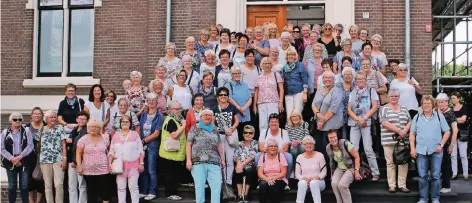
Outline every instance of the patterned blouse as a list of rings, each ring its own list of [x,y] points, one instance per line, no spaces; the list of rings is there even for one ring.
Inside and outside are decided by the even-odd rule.
[[[279,95],[277,89],[278,84],[277,83],[283,82],[283,80],[279,73],[274,73],[274,75],[269,76],[259,75],[255,81],[255,85],[258,89],[258,99],[257,104],[272,103],[278,103],[279,101]],[[275,74],[277,78],[277,82],[276,83],[276,79],[274,76]]]
[[[53,128],[45,130],[40,129],[36,135],[35,133],[34,139],[39,142],[41,142],[41,150],[39,163],[57,163],[62,161],[62,140],[69,138],[64,131],[63,126],[58,125]]]
[[[192,144],[191,153],[191,160],[193,165],[202,164],[209,164],[220,165],[220,157],[218,153],[218,146],[221,142],[220,137],[217,130],[216,131],[216,126],[213,126],[213,131],[211,132],[204,130],[197,125],[192,127],[188,135],[187,142]]]
[[[130,105],[129,110],[132,112],[137,113],[144,105],[146,101],[146,97],[148,93],[148,91],[147,87],[143,86],[140,88],[141,89],[135,90],[132,88],[129,89],[125,91],[126,97],[130,103]]]
[[[349,96],[353,89],[353,85],[350,86],[352,87],[348,90],[345,90],[343,86],[343,83],[336,83],[335,86],[337,88],[339,88],[342,93],[343,97],[342,99],[343,111],[343,119],[344,123],[347,123],[348,119],[347,108],[348,108]]]
[[[258,143],[256,140],[252,140],[248,147],[245,147],[244,145],[244,141],[241,141],[238,148],[236,149],[235,154],[235,158],[243,162],[244,161],[249,158],[251,158],[254,160],[245,166],[245,169],[250,169],[254,167],[255,167],[255,157],[258,151]]]
[[[180,58],[176,57],[172,60],[170,62],[169,59],[167,57],[163,57],[159,59],[158,64],[163,66],[166,68],[165,79],[168,80],[174,80],[174,77],[175,79],[177,73],[182,69],[183,63],[182,65],[182,61]]]

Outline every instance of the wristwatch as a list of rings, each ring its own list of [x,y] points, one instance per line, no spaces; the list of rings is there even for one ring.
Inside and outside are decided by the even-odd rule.
[[[355,171],[359,171],[361,169],[358,168],[356,169],[355,170]]]

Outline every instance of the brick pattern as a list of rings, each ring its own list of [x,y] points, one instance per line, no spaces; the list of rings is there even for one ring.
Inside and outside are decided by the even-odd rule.
[[[355,22],[359,27],[368,28],[370,37],[377,33],[383,36],[383,42],[382,48],[389,59],[398,59],[404,62],[405,54],[404,47],[405,15],[405,5],[403,0],[355,0]],[[411,64],[411,74],[421,85],[425,94],[431,93],[431,80],[432,76],[431,59],[431,51],[432,47],[431,38],[431,33],[425,33],[425,25],[431,22],[431,1],[425,0],[410,1],[410,25],[411,33],[410,37],[411,46],[410,50]],[[362,12],[370,12],[370,19],[363,19]]]

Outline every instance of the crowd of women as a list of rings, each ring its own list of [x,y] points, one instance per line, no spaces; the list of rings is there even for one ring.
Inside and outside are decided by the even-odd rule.
[[[129,79],[123,81],[124,97],[118,97],[113,90],[106,90],[98,84],[91,87],[87,101],[76,97],[76,85],[68,84],[65,88],[65,98],[60,102],[58,110],[43,111],[38,106],[31,111],[31,122],[25,124],[22,114],[15,112],[9,116],[10,126],[1,133],[2,166],[6,169],[9,183],[9,202],[15,202],[18,177],[22,202],[39,202],[44,194],[47,202],[65,202],[63,185],[67,184],[69,203],[108,201],[116,191],[120,203],[130,198],[133,203],[156,198],[158,182],[165,185],[165,195],[168,200],[183,200],[177,191],[181,185],[195,187],[196,203],[205,202],[205,188],[210,186],[212,203],[220,202],[222,187],[233,187],[237,190],[236,202],[248,202],[250,188],[257,186],[260,202],[281,202],[284,190],[290,190],[289,179],[298,180],[297,202],[304,202],[308,190],[316,203],[321,202],[321,192],[330,184],[338,203],[352,203],[349,187],[352,182],[370,176],[374,182],[379,180],[377,156],[384,154],[387,164],[388,192],[409,192],[406,183],[409,162],[398,164],[396,144],[409,149],[412,158],[416,158],[420,192],[420,203],[428,201],[428,184],[431,184],[432,202],[439,202],[439,192],[450,192],[450,180],[458,176],[457,161],[459,155],[462,165],[463,179],[468,179],[467,146],[469,135],[467,111],[458,92],[450,95],[453,107],[449,107],[449,97],[442,93],[436,99],[424,94],[419,102],[416,98],[422,95],[420,84],[409,75],[407,66],[396,59],[388,60],[382,49],[383,38],[378,33],[369,38],[368,30],[353,25],[346,29],[339,25],[324,24],[312,26],[304,24],[300,27],[289,24],[279,31],[274,23],[267,23],[262,26],[248,27],[244,33],[231,32],[220,25],[202,30],[198,40],[189,36],[185,41],[185,50],[178,55],[174,43],[165,45],[166,55],[160,59],[155,70],[155,79],[144,85],[142,73],[132,71]],[[369,174],[361,173],[362,154],[367,158]],[[158,181],[158,174],[162,174],[164,180]],[[442,170],[442,190],[439,180]]]

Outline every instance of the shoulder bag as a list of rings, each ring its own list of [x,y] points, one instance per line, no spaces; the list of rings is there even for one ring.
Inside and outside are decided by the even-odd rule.
[[[390,102],[389,101],[387,94],[385,93],[379,94],[378,92],[380,103],[382,105],[384,105]],[[375,72],[374,73],[375,77],[377,81],[378,85],[380,85],[380,81],[378,76],[379,72],[377,71]]]
[[[128,139],[130,135],[127,135],[127,136],[122,146],[123,146],[123,149],[121,151],[121,155],[119,157],[115,157],[115,158],[112,163],[112,174],[122,174],[124,170],[123,163],[123,157],[122,159],[125,150],[125,146]]]
[[[363,180],[369,180],[373,178],[372,172],[368,164],[363,161],[359,155],[360,162],[359,171],[359,173]],[[348,144],[346,140],[344,143],[344,147],[347,152],[350,156],[353,162],[353,166],[355,161],[353,157],[348,149]]]
[[[393,158],[393,161],[395,165],[401,165],[409,163],[411,160],[410,149],[409,145],[405,143],[404,139],[398,139],[397,143],[396,143],[392,154]],[[395,138],[396,133],[392,136]],[[397,137],[399,137],[398,134]],[[402,146],[400,145],[401,143],[402,145]]]
[[[39,130],[40,138],[39,143],[37,145],[36,150],[37,154],[37,158],[36,165],[32,173],[33,180],[34,179],[39,181],[43,180],[43,175],[40,166],[40,159],[41,149],[43,133],[43,128],[45,127],[41,127],[40,132]]]
[[[230,135],[228,136],[224,131],[223,134],[224,134],[226,139],[228,143],[231,147],[236,148],[239,146],[239,142],[238,133],[237,135],[236,131],[232,131],[234,132]],[[218,109],[220,113],[222,112],[221,108],[218,104]],[[228,126],[224,126],[225,129],[230,127],[228,127]]]
[[[179,135],[178,139],[174,139],[171,137],[165,139],[164,144],[164,150],[168,152],[178,152],[180,149],[180,142]],[[165,127],[165,128],[167,132],[167,124]],[[177,123],[175,120],[171,120],[173,121]],[[170,133],[169,136],[171,136]]]

